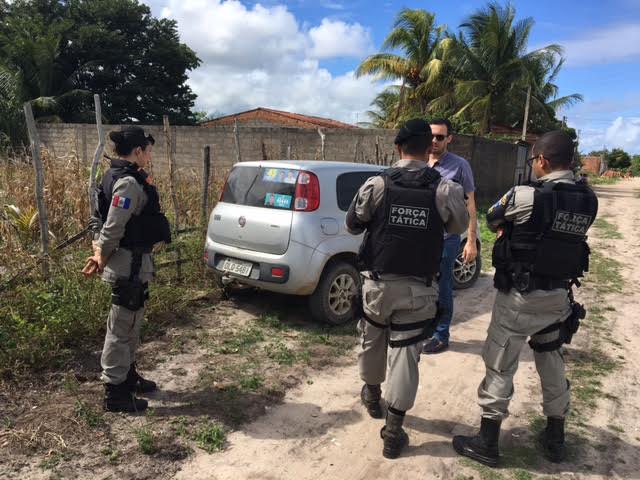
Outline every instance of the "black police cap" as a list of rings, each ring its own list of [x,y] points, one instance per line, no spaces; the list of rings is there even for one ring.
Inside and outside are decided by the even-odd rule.
[[[426,136],[431,137],[432,133],[429,123],[422,119],[411,119],[404,123],[398,132],[394,142],[397,145],[401,144],[407,141],[409,138],[417,136]]]

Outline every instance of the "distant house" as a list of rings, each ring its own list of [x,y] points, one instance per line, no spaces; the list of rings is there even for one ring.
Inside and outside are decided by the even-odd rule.
[[[236,122],[245,126],[289,127],[314,129],[321,128],[330,128],[353,129],[358,128],[356,126],[330,119],[259,107],[255,109],[228,115],[204,122],[200,125],[204,127],[212,127],[222,125],[232,125]]]
[[[607,168],[606,163],[602,155],[595,155],[586,156],[586,155],[581,158],[582,167],[581,170],[586,173],[591,173],[595,175],[601,175]]]
[[[493,125],[491,128],[491,134],[498,137],[510,137],[514,140],[519,140],[522,135],[522,128],[517,129],[499,125]],[[534,144],[540,135],[535,133],[527,132],[526,137],[526,143]]]

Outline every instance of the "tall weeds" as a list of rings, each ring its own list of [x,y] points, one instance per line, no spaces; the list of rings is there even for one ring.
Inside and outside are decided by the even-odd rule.
[[[0,160],[0,346],[0,374],[59,366],[70,359],[99,348],[106,313],[109,307],[109,288],[100,281],[86,279],[79,273],[85,258],[91,253],[90,239],[86,238],[61,250],[51,249],[51,279],[45,283],[40,277],[40,270],[36,268],[39,249],[39,223],[31,220],[36,211],[34,170],[27,158],[23,156]],[[83,229],[89,218],[89,202],[88,191],[90,168],[74,155],[55,158],[43,149],[42,156],[45,172],[45,201],[53,246]],[[192,260],[184,266],[179,280],[169,268],[159,273],[156,289],[148,305],[152,316],[170,309],[177,310],[187,308],[190,290],[212,288],[209,273],[202,263],[204,231],[196,228],[190,233],[174,240],[181,248],[181,256]],[[175,184],[180,208],[180,228],[200,227],[201,173],[195,170],[179,170]],[[164,209],[171,221],[172,211],[168,191],[167,175],[156,175],[155,179]],[[209,194],[209,207],[213,208],[223,179],[214,178]],[[159,253],[159,260],[173,258],[165,249]],[[101,173],[109,167],[106,158],[101,164]]]

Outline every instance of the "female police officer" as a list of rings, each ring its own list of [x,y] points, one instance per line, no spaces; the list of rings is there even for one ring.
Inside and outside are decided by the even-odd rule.
[[[102,279],[112,285],[112,305],[108,316],[106,336],[101,359],[102,377],[105,384],[104,409],[111,411],[134,412],[144,410],[148,405],[146,400],[136,398],[135,393],[147,393],[156,389],[156,383],[144,379],[136,372],[135,351],[139,341],[139,333],[144,314],[144,304],[148,296],[148,283],[153,277],[152,246],[158,242],[170,242],[170,230],[167,218],[161,213],[157,189],[148,183],[143,169],[150,163],[154,139],[140,127],[129,126],[110,133],[118,158],[111,161],[111,167],[104,175],[98,190],[99,215],[102,221],[102,227],[93,244],[95,253],[87,259],[83,272],[88,276],[98,272],[102,274]]]

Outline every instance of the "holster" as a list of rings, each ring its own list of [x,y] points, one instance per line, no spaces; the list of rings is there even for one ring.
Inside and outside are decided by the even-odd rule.
[[[137,248],[131,249],[132,257],[132,263],[129,277],[116,280],[112,288],[112,304],[121,306],[130,310],[135,311],[143,307],[145,302],[149,298],[148,283],[142,283],[139,277],[139,273],[141,268],[142,256],[147,250]]]
[[[578,330],[580,325],[580,321],[586,317],[586,311],[583,305],[576,302],[572,300],[571,307],[571,313],[568,318],[564,322],[565,325],[564,330],[564,340],[566,344],[570,344],[573,336]]]
[[[570,344],[573,336],[579,328],[581,319],[585,319],[586,311],[582,305],[572,300],[571,301],[571,313],[563,322],[555,323],[536,333],[536,335],[549,333],[559,329],[559,334],[557,339],[546,343],[538,343],[532,340],[528,342],[531,348],[537,352],[547,352],[557,350],[564,344]]]
[[[127,279],[118,279],[112,287],[112,304],[121,306],[130,310],[135,311],[143,307],[145,302],[149,298],[148,283],[142,283],[139,278],[133,280]]]

